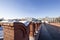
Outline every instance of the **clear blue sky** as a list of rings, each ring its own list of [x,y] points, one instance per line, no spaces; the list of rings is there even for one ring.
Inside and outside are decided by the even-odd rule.
[[[16,18],[29,17],[43,17],[48,16],[53,17],[60,16],[60,0],[0,0],[0,17],[9,18]]]

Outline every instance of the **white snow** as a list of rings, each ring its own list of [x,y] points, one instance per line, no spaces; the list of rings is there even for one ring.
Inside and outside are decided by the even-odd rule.
[[[30,22],[26,21],[18,21],[20,22],[24,24],[26,25],[24,26],[28,26]]]
[[[9,22],[7,21],[0,21],[3,22]]]
[[[35,40],[35,38],[31,36],[29,36],[29,40]]]

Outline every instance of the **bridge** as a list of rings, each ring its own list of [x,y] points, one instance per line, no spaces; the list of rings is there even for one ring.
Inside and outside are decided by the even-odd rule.
[[[4,37],[3,40],[60,40],[60,27],[50,24],[46,23],[42,23],[42,24],[39,22],[29,22],[25,21],[22,21],[18,22],[0,22],[0,24],[3,28],[4,33]]]
[[[24,21],[21,21],[17,22],[0,22],[0,24],[3,28],[4,34],[3,40],[35,40],[36,37],[36,40],[37,40],[38,36],[37,36],[39,32],[40,28],[40,24],[42,23],[38,22],[30,22]]]

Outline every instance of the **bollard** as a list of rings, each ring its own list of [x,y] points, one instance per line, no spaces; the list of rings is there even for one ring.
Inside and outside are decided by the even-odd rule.
[[[38,29],[37,27],[38,31],[40,28],[40,24],[42,24],[38,22],[37,25]]]
[[[20,23],[14,23],[15,30],[14,28],[15,32],[14,30],[15,38],[14,36],[15,39],[13,40],[29,40],[29,35],[28,37],[26,26],[24,24]],[[19,36],[19,34],[20,34],[20,35]]]
[[[35,23],[35,33],[38,33],[38,32],[40,29],[40,24],[42,23],[36,22]],[[38,34],[36,34],[34,34],[36,35]]]
[[[29,40],[35,40],[34,35],[34,29],[35,31],[34,23],[32,22],[30,22],[29,27],[30,28],[29,32],[30,30],[29,35]]]
[[[4,37],[3,40],[14,40],[14,30],[13,23],[4,22],[2,23],[1,24],[3,28],[4,33]],[[11,24],[12,24],[12,25],[11,26]]]
[[[38,27],[36,22],[35,25],[35,32],[38,33]]]
[[[38,23],[38,30],[40,30],[40,27],[41,23]]]

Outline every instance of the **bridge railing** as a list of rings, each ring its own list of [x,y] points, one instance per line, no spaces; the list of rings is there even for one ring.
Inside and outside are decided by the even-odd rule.
[[[21,22],[0,22],[0,23],[3,28],[4,34],[4,38],[2,39],[7,40],[35,40],[35,35],[34,34],[38,33],[39,27],[40,27],[40,23],[36,22],[29,22],[25,21],[23,22],[19,21]]]

